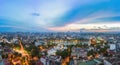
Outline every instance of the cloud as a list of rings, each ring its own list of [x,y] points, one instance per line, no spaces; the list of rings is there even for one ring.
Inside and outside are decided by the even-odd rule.
[[[30,0],[21,0],[17,1],[15,0],[11,1],[5,0],[0,0],[0,5],[1,3],[0,10],[0,19],[6,19],[1,21],[0,20],[0,25],[11,26],[10,28],[18,28],[13,26],[15,26],[27,28],[30,28],[31,31],[33,27],[34,29],[38,30],[41,29],[39,30],[46,29],[53,30],[58,29],[55,31],[60,31],[73,30],[77,30],[81,28],[90,28],[94,27],[93,25],[103,24],[104,22],[108,22],[104,24],[107,24],[115,22],[116,23],[114,24],[119,23],[120,18],[120,14],[119,9],[120,11],[119,3],[120,1],[106,0],[86,0],[51,0],[50,1],[44,0],[34,0],[36,1]]]
[[[29,27],[25,27],[13,26],[6,25],[2,25],[1,27],[0,25],[0,32],[45,32],[50,31],[44,28],[38,27],[31,27],[33,28]]]
[[[101,1],[98,3],[99,2],[95,3],[91,3],[93,4],[89,3],[85,5],[86,4],[82,5],[79,5],[75,6],[72,8],[67,12],[61,16],[57,17],[54,22],[55,25],[53,26],[63,26],[70,23],[85,19],[86,17],[88,20],[88,16],[92,15],[94,13],[98,12],[102,10],[108,6],[107,3],[108,2]],[[102,3],[102,7],[101,5]],[[61,23],[58,23],[59,22]]]
[[[30,14],[33,16],[40,16],[40,14],[38,13],[34,13],[36,12]]]
[[[22,27],[17,26],[13,26],[7,25],[1,25],[0,28],[13,28],[20,29],[29,30],[29,28],[24,27],[20,26]]]
[[[109,17],[104,17],[95,19],[94,21],[99,21],[97,22],[101,21],[99,22],[103,21],[108,22],[114,22],[112,21],[116,22],[120,21],[120,16],[113,16],[111,17],[107,16]]]
[[[72,23],[74,24],[69,24],[65,26],[59,27],[54,27],[48,28],[49,30],[58,31],[79,31],[80,29],[93,30],[98,30],[96,31],[101,30],[108,30],[113,31],[119,29],[120,29],[120,25],[119,27],[120,23],[100,23],[86,24],[76,24]]]

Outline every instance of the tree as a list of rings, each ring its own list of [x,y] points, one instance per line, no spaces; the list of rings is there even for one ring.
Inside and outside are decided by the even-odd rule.
[[[34,56],[38,56],[39,58],[40,54],[41,56],[39,48],[35,46],[32,45],[28,47],[25,47],[25,49],[29,55]]]
[[[56,55],[62,56],[63,59],[70,55],[70,52],[67,50],[62,50],[64,51],[58,50],[57,49]]]
[[[101,48],[99,52],[102,53],[106,52],[107,49],[105,48]]]
[[[57,50],[56,55],[62,56],[60,55],[62,55],[62,51],[61,50]]]
[[[94,51],[93,50],[89,50],[91,51],[88,51],[87,56],[94,55]]]
[[[6,45],[2,42],[0,43],[3,48],[4,46]]]

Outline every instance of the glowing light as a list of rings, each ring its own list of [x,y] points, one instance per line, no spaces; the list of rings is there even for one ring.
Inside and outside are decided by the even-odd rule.
[[[62,65],[67,65],[67,62],[71,61],[69,59],[69,57],[67,57],[63,60]]]
[[[26,56],[30,57],[29,56],[29,54],[25,51],[23,46],[21,40],[19,40],[20,50],[14,49],[12,49],[16,52],[21,53],[23,57]],[[18,64],[17,63],[21,63],[19,59],[17,62],[15,60],[15,63],[13,59],[12,62],[14,65]],[[28,65],[28,60],[25,60],[26,65]]]

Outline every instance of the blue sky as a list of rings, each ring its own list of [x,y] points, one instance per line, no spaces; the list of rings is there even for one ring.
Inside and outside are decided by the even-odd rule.
[[[48,31],[67,31],[71,30],[72,31],[81,29],[85,28],[86,29],[94,29],[95,25],[96,26],[104,28],[104,26],[110,27],[109,28],[109,29],[113,27],[119,27],[120,21],[120,0],[0,0],[0,31],[37,31],[41,32]],[[117,25],[115,26],[109,26],[112,24]],[[100,25],[102,24],[103,26]]]

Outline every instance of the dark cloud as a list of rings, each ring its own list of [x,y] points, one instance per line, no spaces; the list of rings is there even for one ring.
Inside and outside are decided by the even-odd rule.
[[[120,21],[120,16],[112,16],[114,17],[110,17],[98,18],[93,21],[97,22],[95,21],[100,22],[102,21],[105,22],[103,21],[108,22],[114,22],[112,21],[116,22]]]
[[[30,14],[33,16],[40,16],[40,14],[35,12]]]

